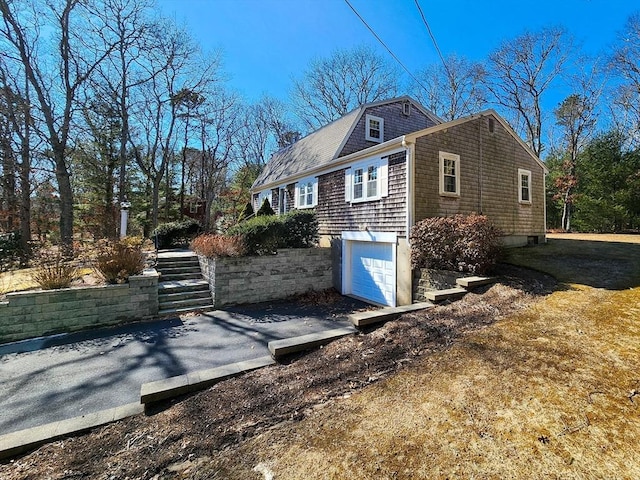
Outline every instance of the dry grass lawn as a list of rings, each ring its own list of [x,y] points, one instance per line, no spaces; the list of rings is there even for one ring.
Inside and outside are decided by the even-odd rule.
[[[639,479],[640,471],[640,236],[585,239],[581,237],[552,235],[549,244],[509,251],[509,261],[554,275],[560,283],[530,270],[503,266],[499,283],[466,295],[462,300],[410,315],[273,366],[220,383],[203,392],[161,405],[148,416],[135,416],[81,435],[54,442],[0,466],[0,478],[9,480],[90,478],[99,480],[128,479],[160,480],[261,479]]]
[[[367,388],[293,426],[276,429],[257,437],[220,461],[234,478],[317,479],[511,478],[616,479],[640,479],[640,303],[640,281],[632,282],[640,272],[640,237],[629,236],[624,245],[554,237],[549,245],[518,251],[521,261],[553,272],[566,286],[543,299],[532,307],[465,336],[450,348],[431,355],[420,365]],[[575,274],[589,281],[584,284],[571,283]],[[553,256],[562,251],[570,255],[554,263]],[[608,265],[623,277],[612,280]],[[589,285],[611,285],[609,290]],[[588,269],[584,262],[588,256],[592,261]]]

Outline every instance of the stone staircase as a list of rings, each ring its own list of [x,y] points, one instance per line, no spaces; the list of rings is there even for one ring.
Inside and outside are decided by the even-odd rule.
[[[183,313],[193,311],[209,310],[214,308],[208,282],[202,278],[198,258],[193,252],[186,250],[168,250],[158,252],[156,269],[160,275],[158,286],[159,315],[165,315]]]
[[[440,302],[446,300],[456,300],[461,298],[470,290],[476,287],[493,283],[496,279],[489,277],[472,276],[470,277],[457,278],[456,282],[456,286],[452,288],[442,289],[440,290],[426,291],[425,294],[426,299],[432,302]]]

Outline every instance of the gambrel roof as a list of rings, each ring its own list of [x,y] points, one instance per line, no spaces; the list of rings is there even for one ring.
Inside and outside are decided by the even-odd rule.
[[[293,144],[274,153],[252,186],[252,190],[257,190],[292,177],[298,177],[308,171],[328,166],[341,157],[344,146],[362,117],[368,109],[388,104],[400,102],[411,102],[412,107],[416,108],[438,125],[442,120],[427,110],[414,100],[407,96],[397,98],[366,104],[359,107],[340,118],[313,132]]]

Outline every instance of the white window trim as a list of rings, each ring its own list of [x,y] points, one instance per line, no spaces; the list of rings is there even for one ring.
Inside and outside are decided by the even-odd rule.
[[[345,201],[353,204],[372,201],[376,201],[388,196],[388,158],[379,158],[373,157],[366,161],[355,164],[345,170]],[[367,196],[368,170],[370,166],[375,166],[377,170],[377,174],[376,195]],[[354,171],[361,168],[363,172],[362,185],[363,196],[359,198],[354,198]]]
[[[376,116],[367,114],[365,118],[365,140],[380,143],[384,143],[384,119]],[[371,137],[369,134],[370,131],[369,126],[371,120],[378,121],[380,128],[380,138]]]
[[[440,151],[439,152],[439,193],[441,196],[454,197],[460,197],[460,187],[461,167],[460,156],[456,154]],[[455,161],[456,175],[455,174],[456,192],[449,192],[445,191],[444,172],[444,160],[451,160]]]
[[[304,209],[313,208],[317,206],[318,196],[318,177],[307,177],[296,182],[295,187],[294,197],[295,203],[295,208],[300,209]],[[307,197],[305,194],[305,203],[301,204],[300,201],[300,185],[306,185],[310,183],[312,184],[312,201],[310,204],[306,202]]]
[[[519,203],[524,204],[532,204],[532,190],[531,171],[523,169],[518,169],[517,185],[518,189],[518,197]],[[528,184],[529,198],[528,200],[524,200],[522,196],[522,177],[527,177]]]

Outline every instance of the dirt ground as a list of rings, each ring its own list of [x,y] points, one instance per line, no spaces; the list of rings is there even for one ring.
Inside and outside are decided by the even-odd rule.
[[[410,315],[276,365],[219,384],[206,391],[161,405],[153,412],[105,426],[87,434],[55,442],[0,466],[0,479],[139,479],[443,478],[640,478],[640,461],[636,452],[640,429],[640,375],[636,367],[640,352],[640,243],[590,241],[573,239],[552,238],[549,245],[515,250],[510,259],[537,269],[532,271],[503,264],[499,271],[499,283],[479,290],[454,303]],[[576,275],[590,282],[573,282]],[[553,273],[558,281],[542,271]]]

